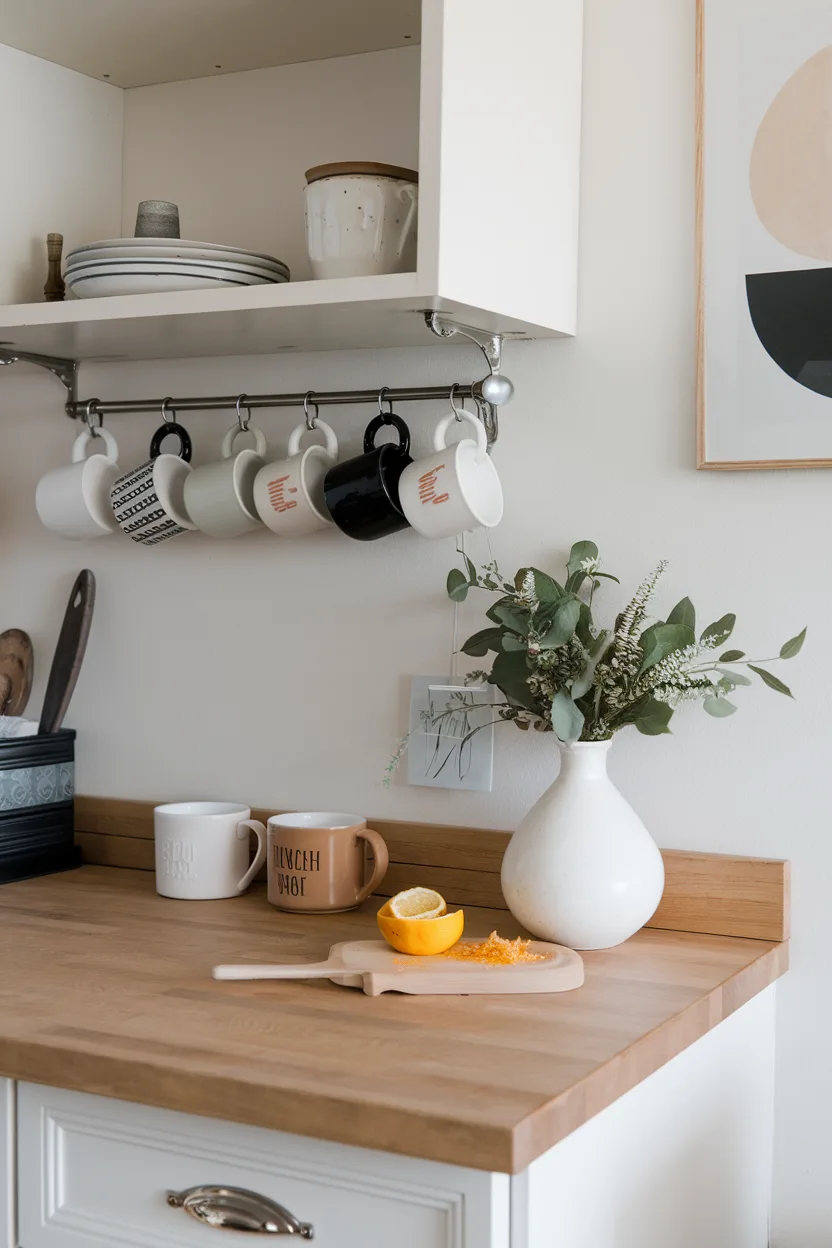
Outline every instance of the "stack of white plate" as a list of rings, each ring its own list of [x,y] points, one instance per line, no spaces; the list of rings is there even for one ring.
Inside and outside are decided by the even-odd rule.
[[[152,238],[133,238],[100,241],[78,247],[68,254],[65,278],[68,287],[77,297],[93,297],[203,289],[217,289],[287,282],[290,276],[288,267],[276,258],[238,248],[184,240]]]

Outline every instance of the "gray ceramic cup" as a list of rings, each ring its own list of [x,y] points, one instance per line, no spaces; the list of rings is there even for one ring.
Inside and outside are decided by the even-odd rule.
[[[177,205],[168,201],[156,200],[147,200],[139,202],[135,227],[135,237],[179,238],[180,232],[179,210]]]

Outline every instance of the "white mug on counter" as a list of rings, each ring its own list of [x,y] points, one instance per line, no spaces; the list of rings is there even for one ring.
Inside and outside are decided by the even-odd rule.
[[[173,898],[201,900],[234,897],[246,890],[265,861],[267,850],[266,839],[250,821],[250,808],[234,803],[210,802],[178,802],[157,806],[154,811],[156,889],[160,895]],[[258,837],[258,850],[253,862],[249,863],[249,826],[254,827]]]
[[[256,425],[241,421],[229,430],[222,443],[220,460],[193,469],[184,484],[184,502],[187,513],[198,529],[209,536],[220,539],[236,537],[263,527],[255,506],[254,485],[258,473],[263,466],[266,447],[265,435]],[[249,432],[254,440],[254,447],[234,451],[236,438]]]
[[[39,481],[36,492],[36,509],[44,526],[61,537],[76,540],[104,536],[118,529],[110,501],[110,488],[119,474],[118,449],[115,439],[106,429],[98,428],[95,433],[84,431],[75,440],[72,450],[72,463],[47,472]],[[88,455],[90,449],[95,450],[99,445],[105,453]]]
[[[476,527],[492,528],[499,524],[503,514],[503,493],[498,474],[488,453],[486,432],[482,422],[464,409],[453,406],[453,410],[437,426],[434,437],[434,451],[430,456],[412,462],[404,469],[399,482],[400,506],[411,526],[424,537],[434,539],[450,537]],[[467,437],[456,443],[447,444],[449,429],[459,421],[466,421],[475,430],[475,439]]]
[[[331,427],[316,418],[310,427],[305,423],[299,424],[289,437],[288,457],[265,465],[257,474],[254,484],[254,499],[258,513],[264,524],[277,535],[291,537],[300,536],[331,527],[333,523],[324,500],[324,480],[329,469],[336,461],[338,450],[337,438]],[[324,435],[325,445],[314,444],[300,450],[303,434],[314,431]]]

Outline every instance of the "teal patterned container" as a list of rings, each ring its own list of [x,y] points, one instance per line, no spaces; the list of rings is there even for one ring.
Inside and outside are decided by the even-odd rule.
[[[63,730],[55,734],[0,740],[0,883],[65,870],[80,864],[80,851],[74,846],[74,730]]]

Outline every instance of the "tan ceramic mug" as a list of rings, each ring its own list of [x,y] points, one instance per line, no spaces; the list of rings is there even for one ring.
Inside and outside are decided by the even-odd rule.
[[[361,904],[381,882],[387,870],[389,858],[386,845],[380,834],[366,825],[366,820],[360,816],[333,812],[298,812],[270,817],[267,830],[261,822],[249,820],[239,826],[251,827],[259,836],[267,836],[268,900],[281,910],[314,914],[350,910]],[[366,880],[365,847],[369,843],[374,861],[370,879]]]

